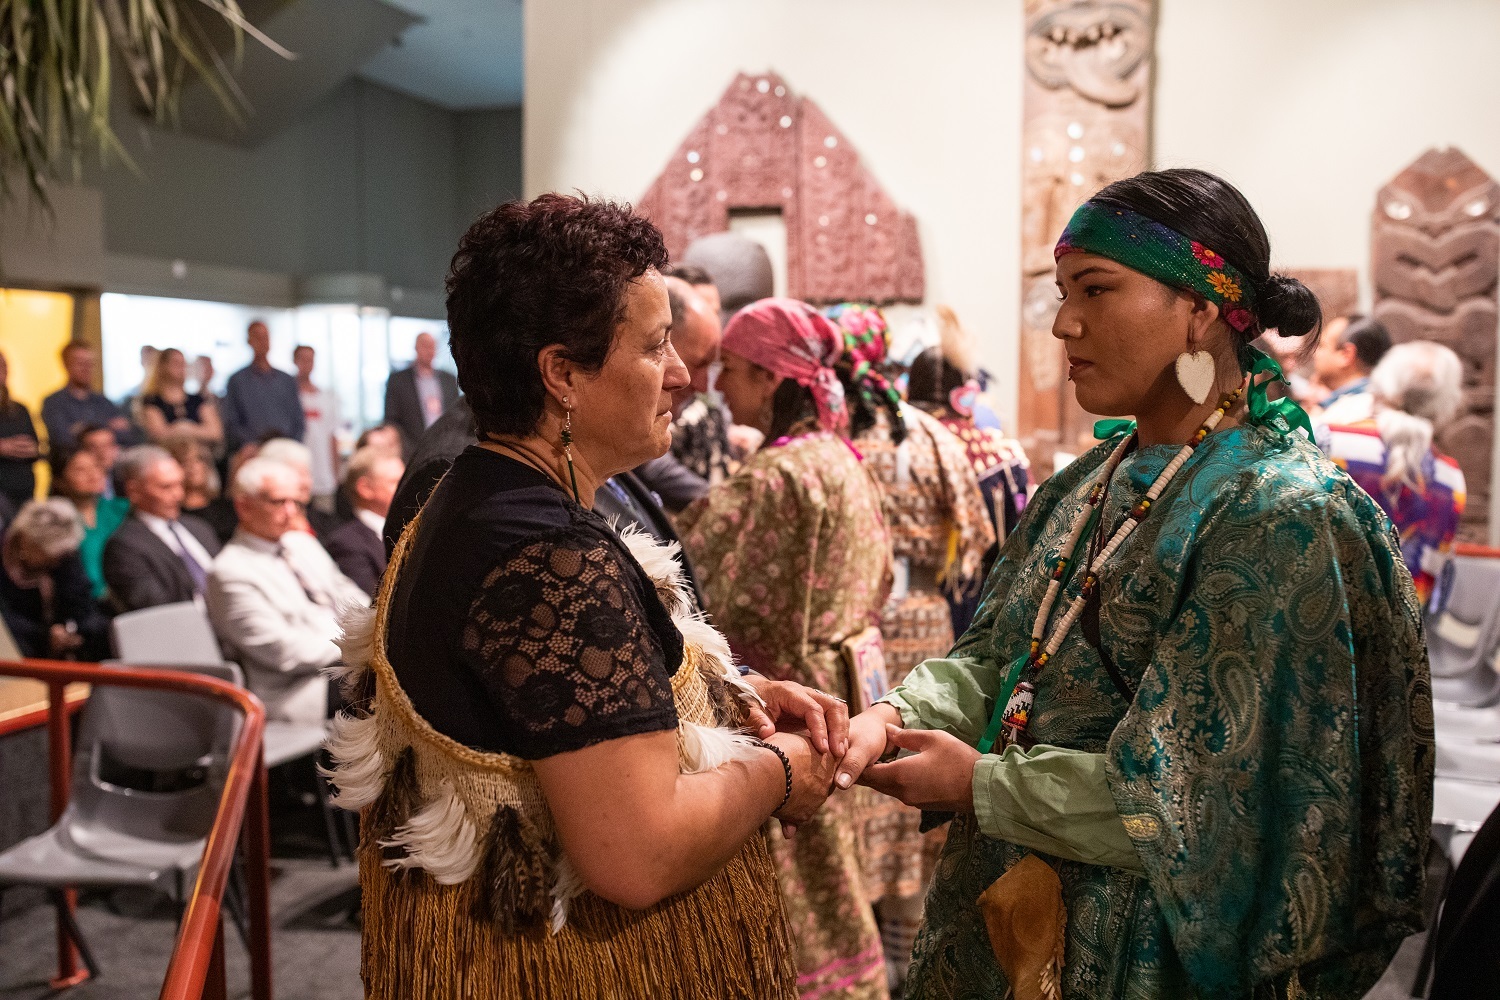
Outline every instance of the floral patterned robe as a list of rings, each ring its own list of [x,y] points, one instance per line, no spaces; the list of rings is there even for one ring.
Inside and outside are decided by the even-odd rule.
[[[994,532],[978,481],[962,443],[935,418],[904,404],[906,436],[900,446],[892,440],[888,418],[882,409],[877,424],[854,442],[884,490],[884,508],[897,565],[897,586],[882,611],[881,628],[890,683],[894,688],[922,660],[942,656],[953,646],[952,618],[945,593],[977,591],[984,553],[994,544]],[[863,788],[872,807],[864,826],[867,887],[873,899],[914,897],[926,889],[943,831],[920,832],[921,812]]]
[[[742,663],[773,678],[793,680],[849,699],[850,694],[838,642],[876,623],[890,586],[891,549],[878,486],[848,443],[830,433],[820,431],[761,449],[735,474],[685,511],[678,522],[685,549],[704,581],[704,605]],[[788,841],[774,824],[769,835],[799,955],[799,991],[806,1000],[877,1000],[888,996],[882,948],[862,878],[853,813],[848,796],[836,795]]]
[[[1418,600],[1390,524],[1370,497],[1305,441],[1249,425],[1210,435],[1103,572],[1100,641],[1136,693],[1127,702],[1078,626],[1039,675],[1028,736],[1039,743],[1104,755],[1108,789],[1146,874],[1038,855],[1058,869],[1068,916],[1062,990],[1068,999],[1284,996],[1358,999],[1378,978],[1404,936],[1420,928],[1434,761],[1430,688]],[[907,725],[944,729],[973,744],[984,732],[1007,665],[1025,651],[1052,562],[1112,441],[1094,449],[1042,485],[992,571],[978,617],[951,654],[966,667],[944,674],[944,660],[918,667],[892,697]],[[1007,993],[975,900],[1029,849],[983,835],[969,815],[955,820],[938,867],[907,988],[912,1000],[993,1000]],[[1128,455],[1113,477],[1102,523],[1114,527],[1178,449],[1157,445]],[[1076,595],[1082,574],[1075,574],[1058,607]]]

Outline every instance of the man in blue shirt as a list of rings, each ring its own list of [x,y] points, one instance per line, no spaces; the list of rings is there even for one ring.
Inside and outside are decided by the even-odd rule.
[[[41,414],[52,448],[71,447],[78,444],[78,433],[82,428],[92,425],[110,428],[120,443],[128,445],[138,443],[140,437],[123,410],[101,394],[93,390],[95,353],[91,345],[82,341],[72,341],[63,348],[61,358],[68,380],[65,386],[43,400]]]
[[[272,367],[268,359],[270,336],[266,323],[256,320],[248,326],[247,341],[253,353],[252,363],[231,376],[228,382],[221,409],[229,446],[232,451],[272,434],[301,442],[305,428],[304,416],[295,376]]]

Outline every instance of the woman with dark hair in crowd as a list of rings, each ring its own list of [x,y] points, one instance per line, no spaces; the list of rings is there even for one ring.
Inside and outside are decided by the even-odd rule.
[[[8,361],[0,354],[0,494],[16,509],[34,498],[36,489],[34,465],[39,455],[38,438],[31,415],[24,405],[14,400],[8,388]]]
[[[723,367],[717,384],[735,420],[763,432],[766,443],[740,470],[683,513],[678,524],[691,563],[704,569],[704,605],[742,663],[763,675],[793,680],[851,701],[855,697],[840,649],[876,624],[891,583],[891,543],[881,509],[881,490],[848,438],[875,426],[877,405],[859,393],[839,329],[809,304],[774,297],[745,306],[729,324],[722,342]],[[854,798],[841,795],[788,839],[773,831],[772,844],[796,941],[801,995],[828,998],[886,997],[886,970],[858,848],[861,809]]]
[[[1406,936],[1420,928],[1433,770],[1430,692],[1419,603],[1389,523],[1375,503],[1306,439],[1307,419],[1291,402],[1267,397],[1274,363],[1248,346],[1264,327],[1309,336],[1319,327],[1318,302],[1301,282],[1269,271],[1269,242],[1257,215],[1236,188],[1202,171],[1170,169],[1111,184],[1076,211],[1055,250],[1061,304],[1052,332],[1065,344],[1080,405],[1090,412],[1133,417],[1096,428],[1103,442],[1042,485],[1004,548],[975,622],[947,658],[925,662],[884,702],[855,720],[838,783],[898,749],[915,753],[865,770],[862,781],[927,810],[955,812],[908,980],[911,998],[1047,997],[1363,997]]]
[[[88,449],[61,447],[53,450],[49,458],[51,474],[50,495],[64,498],[72,503],[84,529],[79,554],[91,584],[94,598],[102,600],[109,590],[102,570],[104,546],[129,513],[130,503],[123,497],[105,497],[107,476],[96,455]]]
[[[951,307],[939,305],[936,310],[941,334],[941,344],[922,353],[911,365],[908,375],[908,401],[935,418],[962,442],[981,489],[998,542],[1002,544],[1016,525],[1029,499],[1030,466],[1019,441],[1007,437],[996,427],[982,426],[976,421],[975,406],[982,390],[969,338]],[[948,592],[954,634],[961,635],[971,623],[978,606],[979,590]],[[998,545],[984,555],[984,572],[986,576],[998,554]]]
[[[139,402],[139,418],[148,438],[154,443],[163,444],[170,437],[187,437],[217,448],[224,441],[224,431],[215,400],[211,393],[188,393],[185,387],[188,371],[185,356],[177,348],[167,348],[160,352],[142,387]]]
[[[893,588],[880,616],[888,683],[894,688],[920,661],[945,655],[955,640],[948,599],[978,593],[984,557],[995,540],[978,482],[962,443],[934,418],[904,403],[883,372],[889,354],[889,327],[879,307],[845,302],[826,311],[841,331],[858,396],[876,411],[876,423],[852,439],[883,490],[885,518],[891,534],[895,568]],[[863,867],[867,891],[875,905],[892,986],[904,978],[936,857],[945,833],[940,827],[921,831],[921,812],[863,787],[857,793],[870,801],[863,825]]]
[[[624,206],[555,194],[499,206],[478,220],[462,238],[447,279],[450,342],[480,442],[459,455],[397,544],[370,621],[348,622],[346,691],[356,708],[336,721],[331,739],[340,804],[366,809],[361,850],[365,991],[371,998],[794,998],[797,974],[773,867],[760,830],[772,816],[799,824],[823,802],[848,731],[844,705],[797,685],[739,676],[721,636],[695,612],[673,551],[632,533],[619,534],[590,508],[604,480],[667,451],[673,394],[688,387],[687,372],[671,346],[664,243],[657,229]],[[782,720],[809,737],[775,731]]]

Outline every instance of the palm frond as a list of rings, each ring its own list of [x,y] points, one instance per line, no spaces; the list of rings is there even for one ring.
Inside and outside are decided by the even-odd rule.
[[[51,183],[81,177],[86,150],[93,148],[102,163],[116,157],[134,170],[134,165],[109,123],[111,87],[120,70],[136,105],[159,124],[175,124],[181,87],[188,78],[201,79],[232,121],[239,122],[250,109],[232,73],[232,64],[215,46],[194,13],[204,7],[223,20],[232,34],[234,64],[239,60],[246,33],[284,58],[296,58],[247,21],[236,0],[0,0],[0,206],[13,196],[11,177],[19,172],[39,205],[48,206],[47,188]]]

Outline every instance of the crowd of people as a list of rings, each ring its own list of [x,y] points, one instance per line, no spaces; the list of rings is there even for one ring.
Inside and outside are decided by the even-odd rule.
[[[659,232],[624,206],[556,195],[499,206],[465,233],[448,278],[449,333],[465,395],[420,441],[384,525],[392,560],[379,598],[384,632],[353,615],[333,739],[340,801],[362,812],[366,995],[758,997],[1362,996],[1420,917],[1433,762],[1421,621],[1463,505],[1462,476],[1432,442],[1458,408],[1457,359],[1435,343],[1399,345],[1360,316],[1328,323],[1307,287],[1269,271],[1269,242],[1254,211],[1228,183],[1198,171],[1162,171],[1112,185],[1078,211],[1057,246],[1060,338],[1081,405],[1103,415],[1099,445],[1041,484],[982,401],[983,374],[952,310],[938,310],[942,340],[898,363],[881,309],[851,302],[827,308],[720,283],[702,264],[669,263]]]
[[[388,421],[364,431],[351,455],[341,456],[335,434],[340,422],[336,396],[311,382],[315,350],[303,344],[294,350],[295,376],[271,366],[266,324],[254,321],[246,332],[253,361],[230,377],[222,399],[209,390],[213,371],[174,348],[143,350],[146,378],[118,404],[95,390],[96,352],[88,343],[71,342],[61,351],[68,382],[41,405],[45,450],[26,408],[9,398],[0,369],[0,522],[3,526],[4,573],[0,573],[0,612],[22,655],[95,661],[111,656],[109,621],[118,614],[179,602],[196,602],[211,625],[227,658],[238,662],[274,718],[319,722],[329,714],[328,685],[318,670],[337,660],[337,608],[370,602],[385,568],[384,520],[405,468],[403,455],[457,397],[455,377],[433,367],[438,345],[430,333],[418,335],[414,365],[391,374]],[[50,472],[47,498],[37,498],[33,465],[44,453]]]
[[[1100,415],[1099,445],[1041,483],[983,401],[984,377],[958,316],[939,308],[940,340],[897,360],[883,311],[857,302],[819,308],[757,288],[726,294],[706,267],[670,262],[657,229],[621,205],[555,195],[498,206],[465,233],[447,280],[451,343],[462,383],[438,368],[431,335],[387,385],[385,421],[340,455],[336,397],[313,383],[314,349],[297,347],[295,376],[271,366],[266,325],[250,324],[251,361],[216,399],[175,348],[154,352],[142,386],[121,406],[94,391],[94,350],[75,342],[62,352],[69,383],[43,403],[52,495],[35,500],[31,466],[43,452],[28,413],[0,389],[0,492],[7,496],[0,609],[24,655],[104,659],[111,615],[165,604],[195,602],[274,719],[331,723],[338,801],[361,814],[366,995],[888,998],[993,996],[1360,995],[1418,923],[1433,765],[1421,616],[1441,606],[1445,567],[1465,501],[1462,472],[1434,443],[1462,403],[1461,363],[1440,344],[1401,343],[1366,316],[1322,321],[1311,291],[1269,270],[1269,242],[1254,211],[1230,185],[1201,171],[1162,171],[1115,183],[1079,209],[1058,243],[1058,319],[1080,404]]]

